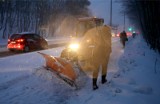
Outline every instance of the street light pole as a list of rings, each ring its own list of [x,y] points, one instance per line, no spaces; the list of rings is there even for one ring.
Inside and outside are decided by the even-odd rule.
[[[123,29],[125,32],[125,11],[124,14],[124,29]]]
[[[110,25],[112,28],[112,0],[110,2]]]

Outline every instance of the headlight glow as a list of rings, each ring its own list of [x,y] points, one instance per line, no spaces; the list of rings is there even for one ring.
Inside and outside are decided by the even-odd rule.
[[[79,48],[79,44],[71,44],[70,43],[69,48],[75,51]]]

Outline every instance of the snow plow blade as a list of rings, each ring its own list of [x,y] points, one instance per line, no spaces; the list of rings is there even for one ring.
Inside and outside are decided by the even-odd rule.
[[[74,83],[76,79],[76,77],[77,77],[75,72],[71,64],[65,60],[61,58],[57,57],[56,57],[49,55],[39,52],[36,52],[40,54],[44,57],[44,58],[46,62],[46,66],[47,70],[51,70],[49,71],[56,73],[58,76],[60,78],[64,81],[68,83],[69,85],[73,87],[74,86],[76,87],[75,83]]]

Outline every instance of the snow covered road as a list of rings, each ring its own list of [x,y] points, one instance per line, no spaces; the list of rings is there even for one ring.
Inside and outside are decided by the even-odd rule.
[[[67,97],[75,96],[74,91],[67,86],[64,86],[59,80],[55,79],[52,78],[51,74],[44,70],[40,70],[36,71],[36,69],[44,64],[44,60],[40,55],[35,52],[31,52],[26,54],[10,56],[5,58],[1,58],[0,61],[0,80],[0,93],[1,91],[0,98],[0,103],[6,103],[4,104],[14,103],[33,104],[37,103],[42,104],[47,102],[47,103],[51,102],[52,104],[58,102],[63,102],[63,99],[67,99],[62,96],[69,98]],[[46,53],[56,56],[59,56],[61,51],[64,48],[62,47],[58,48],[55,48],[48,50],[42,52]],[[117,64],[116,60],[120,57],[114,57],[113,62],[111,62],[110,67],[112,67],[112,69],[116,70],[115,64]],[[91,91],[91,87],[90,83],[86,86],[88,86],[88,91]],[[113,46],[115,45],[116,47],[116,42],[114,42]],[[67,94],[67,92],[69,93],[71,94]],[[113,55],[112,53],[111,58]],[[116,49],[118,48],[113,48]],[[56,101],[59,100],[61,101]]]
[[[127,48],[123,49],[120,43],[118,38],[114,38],[112,41],[112,52],[109,63],[108,70],[108,79],[110,83],[101,85],[99,77],[98,82],[99,89],[95,91],[92,91],[92,81],[89,77],[80,79],[82,84],[81,89],[77,90],[73,90],[62,82],[47,71],[39,67],[44,65],[44,59],[40,55],[35,52],[31,52],[26,54],[10,56],[4,58],[0,58],[0,104],[99,104],[97,103],[106,104],[135,104],[134,101],[137,104],[159,104],[160,102],[157,96],[160,96],[160,89],[159,91],[160,84],[158,83],[160,79],[160,65],[160,61],[157,62],[157,74],[154,73],[154,71],[150,70],[154,64],[153,60],[144,61],[150,59],[154,59],[155,54],[151,51],[148,48],[139,37],[137,40],[130,39],[127,43]],[[58,47],[60,48],[55,48],[43,51],[42,52],[55,56],[59,56],[61,51],[65,47]],[[141,46],[137,45],[141,43]]]
[[[49,46],[49,48],[53,48],[60,47],[67,45],[68,43],[71,39],[70,37],[64,37],[66,38],[62,37],[61,38],[53,37],[55,38],[50,38],[46,39]],[[0,40],[0,57],[13,56],[11,55],[22,54],[26,54],[22,52],[12,52],[7,49],[7,39],[6,41],[2,40],[4,41]]]

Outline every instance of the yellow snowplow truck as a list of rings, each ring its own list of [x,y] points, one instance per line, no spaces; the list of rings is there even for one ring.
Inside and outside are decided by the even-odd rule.
[[[95,26],[99,26],[103,25],[104,20],[101,18],[88,17],[86,18],[78,18],[77,23],[76,29],[76,33],[75,35],[76,39],[73,39],[70,43],[62,52],[60,57],[57,57],[49,55],[44,53],[38,52],[45,60],[45,66],[41,68],[44,69],[48,70],[48,71],[53,73],[52,75],[61,80],[67,84],[71,87],[77,89],[79,89],[79,86],[77,84],[77,80],[80,74],[78,73],[82,73],[86,75],[85,71],[84,73],[82,66],[83,66],[79,61],[81,60],[78,60],[78,55],[80,50],[78,42],[81,41],[81,37],[85,36],[85,33],[91,29],[97,27]],[[80,71],[76,71],[76,70],[77,69],[81,70]],[[75,69],[74,65],[75,66],[78,68]]]
[[[104,22],[104,19],[103,18],[89,17],[85,17],[83,18],[79,18],[77,19],[75,36],[74,36],[75,38],[71,40],[71,41],[67,47],[61,52],[61,58],[67,59],[68,60],[72,62],[76,62],[78,58],[77,52],[78,52],[79,47],[79,43],[80,39],[84,36],[87,31],[98,26],[102,26]]]

